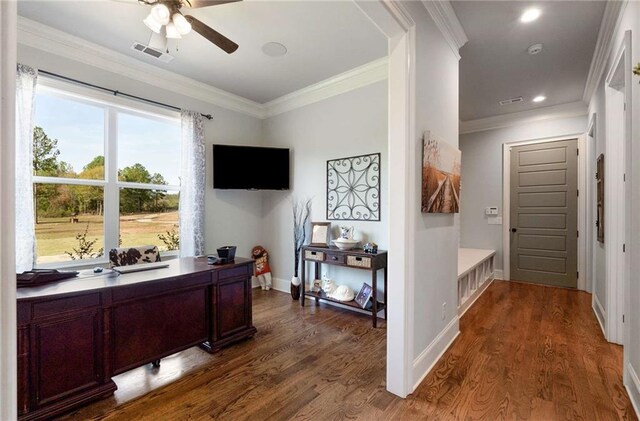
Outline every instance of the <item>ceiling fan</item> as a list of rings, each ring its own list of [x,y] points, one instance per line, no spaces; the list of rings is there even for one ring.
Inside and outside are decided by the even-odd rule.
[[[138,0],[138,2],[145,5],[152,6],[150,13],[144,20],[145,25],[155,32],[159,34],[164,26],[165,27],[166,37],[170,39],[177,39],[193,30],[229,54],[234,52],[239,48],[237,44],[194,17],[190,15],[184,15],[181,11],[182,7],[199,8],[213,6],[241,1],[242,0]]]

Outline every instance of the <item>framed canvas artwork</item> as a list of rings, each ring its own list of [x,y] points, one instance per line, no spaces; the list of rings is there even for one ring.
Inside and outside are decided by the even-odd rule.
[[[423,138],[422,194],[421,209],[423,213],[459,213],[460,199],[461,157],[461,151],[444,141],[433,136],[430,131],[425,131]]]

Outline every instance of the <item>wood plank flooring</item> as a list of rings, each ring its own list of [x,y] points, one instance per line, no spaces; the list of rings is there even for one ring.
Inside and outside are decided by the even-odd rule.
[[[194,348],[164,359],[160,368],[142,367],[117,377],[118,390],[113,396],[66,415],[64,420],[181,420],[192,419],[215,420],[500,420],[637,420],[623,385],[621,375],[622,347],[606,343],[591,309],[589,294],[571,290],[499,281],[495,281],[461,319],[461,334],[414,393],[404,401],[385,391],[385,351],[386,327],[371,329],[370,318],[324,305],[301,307],[286,294],[275,291],[254,290],[254,321],[258,331],[256,337],[211,355]]]

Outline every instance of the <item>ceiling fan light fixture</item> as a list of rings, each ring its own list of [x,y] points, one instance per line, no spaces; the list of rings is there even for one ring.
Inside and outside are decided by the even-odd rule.
[[[153,15],[153,13],[150,13],[143,21],[146,26],[154,32],[159,34],[162,28],[162,24],[156,20],[156,19]]]
[[[171,14],[167,6],[163,4],[159,4],[154,6],[151,10],[151,14],[157,22],[163,25],[167,25],[170,21]]]
[[[173,22],[169,22],[166,26],[166,37],[170,39],[178,39],[182,38],[180,33]]]
[[[185,35],[189,33],[192,29],[191,25],[184,16],[180,13],[174,13],[172,17],[172,22],[175,26],[177,30],[181,35]]]

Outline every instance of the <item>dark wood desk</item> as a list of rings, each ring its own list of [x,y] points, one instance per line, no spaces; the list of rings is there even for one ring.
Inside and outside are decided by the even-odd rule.
[[[114,273],[64,281],[39,287],[18,289],[18,393],[19,415],[21,420],[47,419],[93,400],[111,395],[116,389],[112,376],[199,344],[211,353],[226,345],[254,335],[256,330],[252,323],[252,303],[251,276],[253,272],[253,260],[237,258],[235,263],[219,266],[208,266],[205,259],[185,258],[171,261],[168,268],[118,275]]]
[[[322,247],[304,246],[301,251],[302,268],[301,275],[301,305],[305,306],[305,296],[310,296],[315,298],[316,304],[321,299],[327,301],[338,303],[348,307],[372,312],[371,313],[373,328],[377,327],[377,316],[380,311],[384,310],[385,320],[387,316],[387,252],[383,250],[379,250],[377,254],[370,254],[366,253],[361,249],[341,250],[336,247]],[[370,271],[372,279],[372,306],[370,310],[364,310],[356,301],[345,302],[333,299],[329,297],[322,291],[318,293],[310,291],[305,291],[306,275],[306,262],[313,262],[315,266],[315,278],[319,280],[320,274],[320,268],[321,264],[327,264],[352,268]],[[377,280],[377,275],[379,270],[383,270],[384,276],[384,302],[378,301]]]

